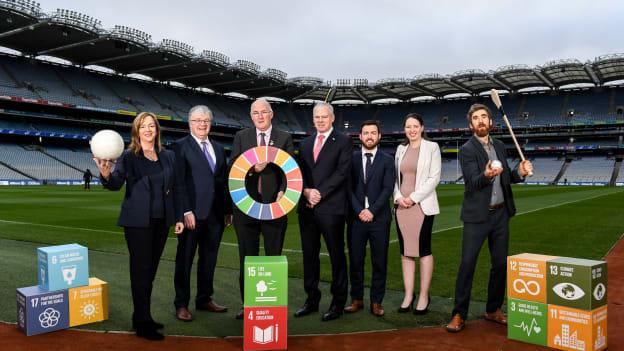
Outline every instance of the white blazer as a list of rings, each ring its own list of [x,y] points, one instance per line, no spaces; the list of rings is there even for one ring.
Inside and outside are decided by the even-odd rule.
[[[414,202],[420,205],[425,215],[434,215],[439,214],[439,206],[435,189],[439,183],[441,171],[441,153],[437,143],[429,141],[423,139],[421,142],[418,162],[417,167],[417,172],[414,191],[409,196]],[[394,190],[394,199],[395,203],[402,195],[400,191],[401,178],[400,165],[409,145],[399,145],[396,150],[395,157],[396,180]]]

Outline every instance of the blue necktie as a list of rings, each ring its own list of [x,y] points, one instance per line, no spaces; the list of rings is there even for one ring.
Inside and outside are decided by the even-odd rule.
[[[215,163],[213,159],[208,150],[206,141],[203,141],[201,142],[202,146],[202,150],[207,160],[212,171],[213,173],[215,170]]]

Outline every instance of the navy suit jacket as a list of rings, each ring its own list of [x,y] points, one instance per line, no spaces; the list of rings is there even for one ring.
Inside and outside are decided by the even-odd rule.
[[[192,211],[197,220],[206,220],[212,211],[221,220],[225,214],[231,214],[231,206],[227,192],[227,166],[224,148],[214,141],[210,140],[216,156],[214,172],[212,171],[206,158],[193,136],[189,135],[176,141],[172,146],[176,156],[176,163],[175,167],[177,184],[176,188],[178,193],[177,197],[182,213]]]
[[[315,188],[321,193],[321,201],[313,208],[317,214],[347,215],[349,198],[348,191],[348,179],[350,175],[352,150],[352,143],[350,138],[334,129],[327,139],[318,156],[317,162],[314,162],[313,155],[314,142],[317,135],[316,133],[302,140],[300,144],[300,160],[299,164],[303,175],[303,188]],[[299,211],[305,208],[306,198],[302,195],[300,200]]]
[[[103,186],[110,190],[118,190],[126,183],[125,195],[121,206],[121,210],[118,221],[118,226],[129,227],[137,227],[144,228],[149,227],[151,214],[151,184],[148,178],[139,166],[139,157],[144,157],[141,155],[137,155],[127,149],[117,161],[115,167],[108,180],[100,176],[101,181]],[[182,215],[179,208],[175,205],[177,200],[174,193],[175,177],[174,168],[175,160],[175,156],[173,152],[169,150],[163,150],[158,155],[162,166],[164,187],[163,191],[164,197],[164,204],[166,219],[166,224],[171,227],[175,222],[182,220]]]
[[[365,192],[368,191],[369,210],[373,213],[375,222],[391,221],[391,213],[389,204],[389,200],[393,192],[395,179],[394,161],[392,157],[384,152],[378,149],[372,162],[372,167],[368,179],[368,183],[364,183],[364,178],[362,154],[361,150],[353,152],[351,175],[351,209],[355,219],[358,219],[359,213],[364,209],[365,203]]]
[[[460,148],[459,155],[459,159],[465,184],[464,198],[461,211],[461,217],[462,221],[472,223],[478,223],[486,221],[488,217],[490,200],[493,189],[493,181],[485,177],[484,173],[489,157],[479,140],[474,135]],[[517,183],[525,181],[519,174],[517,169],[511,170],[507,161],[507,154],[503,142],[490,137],[496,152],[497,157],[503,166],[503,172],[500,176],[501,185],[503,192],[505,203],[505,207],[510,217],[514,216],[516,212],[515,205],[512,194],[511,183]]]

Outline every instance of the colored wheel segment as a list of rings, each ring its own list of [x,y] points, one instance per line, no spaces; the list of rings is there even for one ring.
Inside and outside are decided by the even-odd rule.
[[[241,154],[234,162],[229,174],[229,179],[228,184],[231,197],[235,205],[244,213],[251,217],[262,220],[270,220],[279,218],[290,212],[296,205],[300,198],[303,187],[303,182],[301,170],[292,156],[281,149],[270,146],[260,146],[250,149]],[[280,200],[272,203],[262,203],[255,200],[249,195],[245,186],[245,176],[254,165],[262,162],[271,162],[278,166],[285,174],[287,183],[284,195]]]

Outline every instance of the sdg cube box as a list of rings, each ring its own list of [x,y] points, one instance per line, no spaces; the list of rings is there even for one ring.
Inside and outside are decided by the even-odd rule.
[[[243,346],[244,350],[280,350],[287,349],[287,306],[280,306],[276,307],[244,307],[244,342]]]
[[[508,277],[507,282],[508,286],[507,289],[509,298],[513,298],[528,301],[533,301],[543,303],[547,303],[547,289],[546,278],[547,262],[556,258],[555,256],[550,256],[524,253],[517,255],[508,257],[507,274]]]
[[[288,264],[286,256],[246,256],[244,266],[244,307],[277,306],[288,306]]]
[[[66,289],[74,287],[87,285],[89,276],[88,267],[88,251],[86,247],[76,244],[63,245],[38,248],[38,283],[41,289],[51,291]]]
[[[69,324],[68,301],[67,290],[55,291],[46,291],[36,286],[17,288],[17,322],[18,328],[24,332],[28,336],[40,334],[68,328]]]
[[[556,349],[575,351],[594,351],[606,349],[607,345],[607,305],[592,311],[588,311],[553,305],[548,305],[548,346]]]
[[[602,261],[568,258],[558,258],[548,262],[547,282],[548,290],[548,304],[562,306],[590,311],[607,304],[607,266],[606,262]]]
[[[508,338],[511,339],[539,345],[546,346],[548,339],[548,304],[509,298],[508,303]]]
[[[85,324],[102,321],[108,319],[108,284],[100,279],[93,277],[89,279],[89,285],[80,287],[72,288],[68,290],[69,304],[69,326],[72,327]]]

